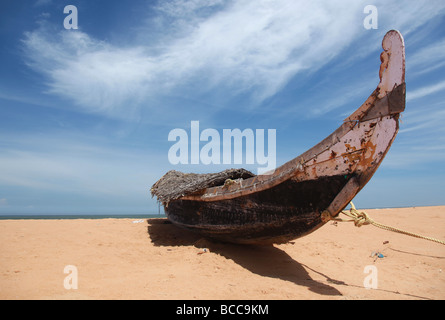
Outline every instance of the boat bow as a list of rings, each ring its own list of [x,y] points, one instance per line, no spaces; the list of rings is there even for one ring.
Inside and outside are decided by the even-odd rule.
[[[164,203],[168,218],[176,224],[199,232],[206,236],[225,241],[241,243],[281,243],[307,234],[319,228],[331,218],[339,214],[366,184],[378,168],[393,142],[399,129],[399,114],[405,109],[405,49],[402,35],[397,31],[391,30],[385,36],[382,42],[381,65],[379,71],[380,82],[372,94],[353,114],[346,118],[340,127],[314,147],[271,172],[246,179],[240,178],[227,183],[198,190]]]

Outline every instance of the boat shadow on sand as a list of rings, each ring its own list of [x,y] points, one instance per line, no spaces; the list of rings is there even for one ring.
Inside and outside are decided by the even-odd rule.
[[[321,282],[312,279],[306,269],[302,264],[295,260],[284,251],[274,246],[265,246],[243,245],[232,244],[213,242],[187,230],[178,227],[172,224],[165,218],[147,220],[148,224],[148,233],[152,243],[156,246],[193,246],[197,248],[208,248],[210,252],[218,254],[233,261],[244,268],[257,275],[289,281],[297,285],[306,287],[311,291],[321,295],[330,295],[328,296],[343,295],[334,287],[326,283],[338,285],[346,285],[341,281],[331,279],[325,275],[314,270],[311,270],[326,278],[327,283]]]

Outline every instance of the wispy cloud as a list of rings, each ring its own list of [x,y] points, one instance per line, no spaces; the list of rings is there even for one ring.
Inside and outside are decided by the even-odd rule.
[[[159,37],[150,43],[140,41],[129,46],[122,46],[97,39],[81,30],[62,30],[43,24],[39,29],[26,33],[23,40],[26,60],[31,67],[47,76],[49,92],[67,98],[87,111],[122,117],[130,115],[139,107],[153,109],[157,106],[150,102],[150,98],[169,94],[183,90],[198,95],[215,89],[229,91],[232,95],[247,94],[255,101],[260,102],[278,93],[289,80],[297,75],[305,76],[327,64],[363,35],[362,30],[364,2],[351,0],[342,2],[281,0],[275,1],[232,1],[172,0],[160,2],[155,9],[162,26],[169,25]],[[411,31],[444,10],[445,5],[439,1],[434,10],[413,1],[403,6],[403,14],[396,17],[395,25]],[[385,9],[399,7],[398,3],[378,2],[376,7]],[[380,27],[391,20],[387,11],[381,9]],[[362,51],[358,48],[348,52],[348,58]],[[140,33],[151,32],[145,28]]]
[[[203,18],[201,13],[203,2],[191,2],[181,1],[165,2],[162,6],[163,11],[174,17],[179,17],[183,11],[189,16],[188,33],[167,43],[161,51],[143,43],[125,48],[98,40],[81,31],[55,31],[46,26],[25,35],[24,42],[27,62],[35,69],[47,75],[50,92],[70,99],[88,111],[115,114],[128,113],[128,106],[136,104],[153,95],[158,95],[187,84],[199,92],[206,91],[221,85],[238,93],[250,93],[260,101],[274,94],[293,76],[299,72],[309,72],[321,67],[340,52],[353,38],[358,28],[350,28],[360,22],[360,4],[355,1],[344,3],[287,1],[281,0],[276,2],[256,1],[231,2],[222,9],[212,11]],[[166,39],[172,35],[163,35]],[[188,22],[181,20],[182,25]]]
[[[34,5],[37,6],[43,6],[48,5],[52,3],[52,0],[37,0]]]
[[[154,168],[165,162],[158,159],[156,155],[145,150],[130,150],[122,146],[107,146],[106,138],[98,141],[87,135],[70,136],[65,134],[54,134],[34,136],[25,134],[12,136],[2,135],[0,142],[2,149],[0,156],[0,166],[2,170],[0,177],[0,186],[28,188],[68,194],[87,195],[91,194],[118,197],[141,197],[146,200],[148,187],[158,178],[159,173]]]
[[[441,40],[421,49],[417,51],[411,56],[407,56],[407,68],[408,72],[413,72],[416,74],[420,74],[428,72],[445,66],[445,39]]]
[[[428,86],[422,87],[418,89],[412,91],[408,91],[406,95],[406,98],[407,102],[433,94],[441,91],[445,90],[445,81],[444,81]]]
[[[415,100],[407,104],[407,108],[401,117],[400,130],[395,143],[392,147],[387,159],[383,162],[383,167],[388,167],[394,169],[405,170],[424,166],[434,164],[441,166],[445,159],[445,128],[443,124],[445,120],[445,111],[443,108],[443,97],[439,96],[434,98],[429,97],[424,100]]]
[[[420,144],[416,146],[410,145],[399,144],[399,147],[393,147],[388,155],[382,164],[382,168],[389,168],[392,170],[404,170],[408,169],[417,170],[412,168],[417,168],[427,166],[427,165],[443,163],[445,160],[445,146],[442,144],[441,146],[433,145],[424,145]],[[403,146],[403,149],[400,147]]]
[[[374,86],[379,82],[374,79],[370,78],[359,82],[352,81],[352,83],[346,85],[341,88],[335,92],[333,96],[333,92],[329,92],[330,97],[324,97],[325,102],[316,108],[312,108],[309,112],[309,117],[316,117],[328,113],[341,107],[346,105],[350,105],[351,101],[356,99],[359,97],[366,99],[368,94],[372,92]],[[344,118],[348,116],[361,105],[355,105],[353,110],[349,110],[347,113],[339,115],[339,117]],[[360,75],[356,74],[357,75],[351,75],[351,80],[353,78],[362,80]]]

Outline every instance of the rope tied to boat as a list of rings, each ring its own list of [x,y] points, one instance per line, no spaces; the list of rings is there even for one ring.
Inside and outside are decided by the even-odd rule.
[[[352,202],[350,202],[351,208],[349,211],[340,211],[342,213],[350,218],[349,220],[345,220],[337,217],[331,219],[331,220],[343,222],[354,222],[355,226],[359,227],[370,224],[382,229],[418,238],[434,242],[445,245],[445,241],[444,241],[430,237],[424,236],[416,233],[410,232],[397,228],[385,225],[381,223],[374,221],[369,215],[364,212],[359,212],[356,208]]]

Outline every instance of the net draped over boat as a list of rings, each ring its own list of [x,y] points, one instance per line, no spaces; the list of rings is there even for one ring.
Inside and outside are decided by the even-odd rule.
[[[245,169],[229,169],[218,173],[199,174],[193,173],[183,173],[178,171],[172,170],[168,172],[152,186],[151,191],[152,196],[156,196],[160,202],[166,203],[184,196],[192,194],[204,189],[216,186],[223,185],[228,179],[232,180],[241,179],[247,179],[256,175]]]

